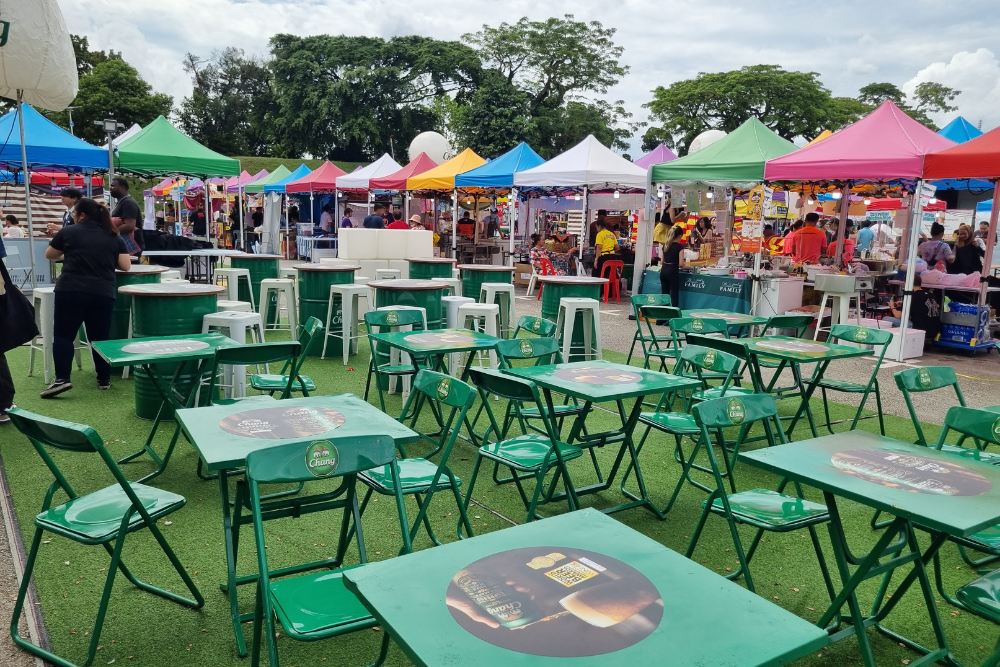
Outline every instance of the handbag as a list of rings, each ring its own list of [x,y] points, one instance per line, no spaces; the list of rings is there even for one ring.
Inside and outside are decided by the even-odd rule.
[[[35,320],[35,311],[33,305],[23,293],[14,286],[4,264],[0,260],[0,273],[2,277],[4,292],[0,297],[0,353],[10,350],[33,340],[39,333]]]

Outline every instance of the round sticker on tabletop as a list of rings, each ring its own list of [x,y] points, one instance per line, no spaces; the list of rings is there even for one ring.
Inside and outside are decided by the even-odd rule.
[[[831,461],[835,467],[844,472],[874,484],[916,493],[949,496],[974,496],[988,493],[992,488],[991,482],[981,475],[952,462],[886,449],[867,449],[838,452],[832,456]]]
[[[532,332],[536,333],[540,330],[541,326],[541,320],[540,318],[536,318],[533,323],[531,327]]]
[[[222,420],[219,425],[223,431],[238,436],[261,439],[281,439],[304,438],[331,432],[346,423],[346,417],[337,411],[322,407],[300,406],[298,407],[270,407],[246,411],[231,415]]]
[[[870,331],[864,328],[860,328],[855,331],[854,336],[855,342],[861,343],[867,340]]]
[[[597,552],[560,546],[540,546],[508,550],[485,557],[466,566],[453,577],[446,590],[445,602],[452,617],[467,632],[495,646],[525,654],[552,657],[581,657],[603,655],[624,649],[644,639],[657,629],[663,615],[662,595],[645,575],[626,563]]]
[[[704,327],[703,320],[696,318],[691,321],[691,327],[692,331],[697,332],[701,332]]]
[[[450,392],[450,378],[442,378],[438,383],[436,391],[439,399],[442,400],[446,400]]]
[[[703,364],[705,368],[711,369],[715,364],[717,360],[717,354],[715,350],[711,349],[705,352],[703,359]]]
[[[533,345],[530,340],[525,339],[521,341],[519,346],[521,354],[525,357],[530,357],[533,353]]]
[[[918,382],[921,388],[925,389],[929,389],[932,384],[932,379],[929,371],[925,368],[920,368],[918,372]]]
[[[314,441],[307,449],[305,455],[305,461],[307,468],[312,475],[316,477],[323,477],[331,475],[336,472],[339,456],[337,449],[330,441]]]
[[[176,354],[200,350],[210,347],[207,342],[189,339],[174,339],[172,340],[158,340],[130,343],[124,346],[121,351],[132,354]]]
[[[599,367],[583,367],[561,368],[553,372],[553,376],[562,379],[577,382],[599,385],[628,384],[637,383],[642,381],[643,376],[616,368]]]
[[[732,398],[727,404],[727,414],[731,423],[737,425],[742,423],[746,417],[746,412],[744,403],[740,399]]]
[[[398,324],[398,315],[396,311],[389,311],[386,316],[386,321],[388,325],[394,325]]]

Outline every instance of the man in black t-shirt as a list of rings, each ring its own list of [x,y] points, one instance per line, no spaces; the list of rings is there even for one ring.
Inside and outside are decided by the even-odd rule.
[[[116,226],[126,245],[129,255],[139,255],[144,244],[142,240],[142,216],[141,209],[129,193],[129,185],[127,179],[120,177],[114,177],[110,189],[111,196],[118,200],[111,213],[112,221]]]
[[[204,237],[207,233],[207,227],[206,216],[203,202],[198,202],[196,210],[191,212],[190,216],[190,220],[192,224],[192,229],[194,237]]]
[[[383,229],[386,225],[383,215],[386,207],[382,204],[375,204],[373,213],[365,217],[362,224],[363,228],[374,229]]]
[[[259,207],[255,208],[251,216],[252,227],[255,229],[261,227],[263,223],[263,214],[262,209]]]

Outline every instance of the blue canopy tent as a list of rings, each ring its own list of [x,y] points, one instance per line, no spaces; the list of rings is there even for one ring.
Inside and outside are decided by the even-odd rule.
[[[959,144],[963,143],[980,136],[984,133],[963,117],[959,115],[938,132],[938,134]],[[981,190],[985,193],[993,191],[993,184],[987,181],[972,179],[961,180],[955,179],[946,179],[932,182],[940,190],[948,189],[957,190],[968,190],[972,191]]]
[[[76,137],[46,118],[27,104],[22,104],[27,167],[29,171],[45,168],[56,168],[73,171],[107,170],[109,162],[108,152]],[[21,148],[17,141],[5,141],[0,148],[0,163],[10,168],[20,169],[22,165]],[[0,117],[0,137],[14,136],[18,121],[16,109]]]
[[[274,192],[285,193],[285,187],[287,184],[302,178],[311,173],[311,170],[303,163],[289,175],[282,179],[274,183],[268,184],[263,187],[264,192]]]
[[[517,146],[501,156],[486,164],[456,176],[455,185],[457,189],[479,189],[485,191],[508,190],[513,187],[513,174],[522,171],[538,166],[545,162],[528,144],[521,142]]]

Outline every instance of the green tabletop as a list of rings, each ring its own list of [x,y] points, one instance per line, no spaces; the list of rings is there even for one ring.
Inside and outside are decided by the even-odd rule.
[[[757,355],[794,362],[807,363],[826,360],[867,356],[873,355],[873,350],[859,347],[815,341],[783,336],[768,336],[766,337],[738,339],[734,341],[744,345],[750,353]]]
[[[560,364],[514,368],[503,371],[534,382],[539,386],[559,393],[593,402],[603,402],[644,396],[652,394],[702,387],[701,381],[694,378],[686,378],[631,366],[599,360],[593,360]]]
[[[466,329],[442,329],[426,331],[405,331],[374,334],[370,336],[377,341],[381,342],[414,355],[441,354],[487,350],[491,349],[502,339],[478,332]]]
[[[682,316],[688,318],[717,319],[722,319],[732,326],[753,326],[766,324],[769,318],[754,316],[754,315],[732,312],[719,309],[703,308],[702,309],[682,310]]]
[[[1000,523],[1000,468],[933,449],[862,431],[852,431],[739,454],[739,459],[748,464],[908,520],[926,528],[958,537],[965,537]]]
[[[826,632],[593,509],[570,513],[344,571],[344,584],[357,595],[415,664],[485,666],[532,665],[592,666],[665,664],[740,667],[784,665],[828,644]],[[724,609],[725,632],[718,632],[719,612]]]
[[[186,361],[197,361],[214,358],[217,348],[240,345],[241,344],[219,333],[209,333],[158,337],[96,341],[92,343],[95,350],[114,368],[126,366],[171,363]]]
[[[401,443],[414,442],[420,437],[417,433],[353,394],[342,394],[275,401],[247,400],[230,404],[177,410],[177,419],[186,436],[196,449],[209,470],[229,470],[243,466],[248,453],[273,446],[307,442],[335,435],[339,438],[364,435],[386,435]]]

